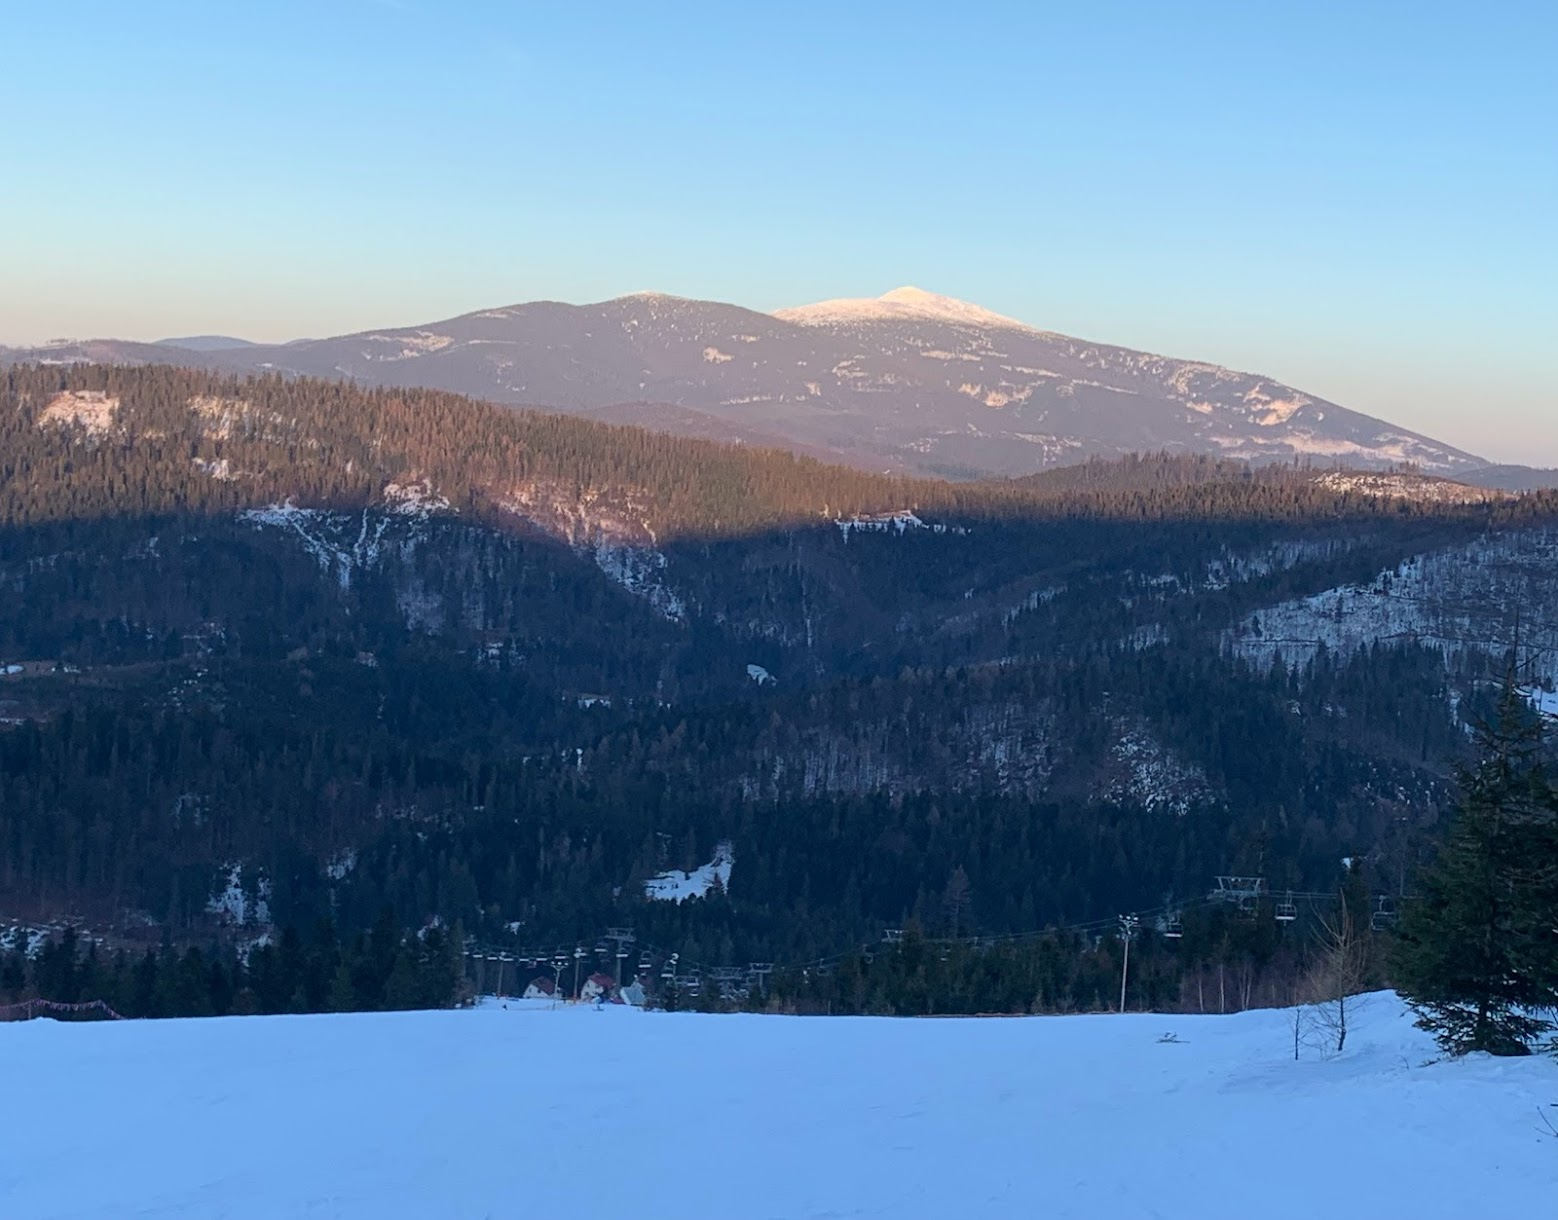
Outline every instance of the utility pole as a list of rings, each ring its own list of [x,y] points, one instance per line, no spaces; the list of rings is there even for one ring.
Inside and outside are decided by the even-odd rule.
[[[624,973],[625,962],[629,954],[629,946],[635,942],[636,938],[632,928],[613,927],[607,930],[606,939],[615,942],[616,980],[619,998],[626,984]]]
[[[1130,953],[1130,946],[1139,925],[1139,918],[1135,914],[1119,917],[1120,935],[1124,943],[1124,951],[1120,992],[1119,1013],[1125,1013]]]

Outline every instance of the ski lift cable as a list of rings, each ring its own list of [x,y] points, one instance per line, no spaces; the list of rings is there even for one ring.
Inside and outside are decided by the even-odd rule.
[[[1019,944],[1065,934],[1101,937],[1118,926],[1118,916],[1114,916],[989,935],[924,939],[925,944],[945,952],[953,948]],[[1143,926],[1165,925],[1162,934],[1171,940],[1183,937],[1183,915],[1190,911],[1227,904],[1229,897],[1215,891],[1194,898],[1134,911]],[[715,972],[739,967],[709,966],[681,958],[680,953],[634,939],[633,944],[638,956],[638,974],[663,973],[655,968],[656,963],[674,962],[673,977],[713,977]],[[771,963],[772,974],[829,970],[852,958],[876,953],[884,947],[881,940],[808,960]],[[562,948],[511,951],[510,961],[523,963],[529,968],[557,969],[559,960],[566,964],[573,962],[576,948]],[[1336,902],[1339,896],[1336,891],[1283,891],[1279,906]],[[1371,909],[1371,922],[1379,931],[1381,924],[1395,921],[1394,907]],[[489,951],[473,942],[468,951],[474,959]],[[897,937],[888,946],[903,943]],[[634,955],[621,954],[619,961]]]

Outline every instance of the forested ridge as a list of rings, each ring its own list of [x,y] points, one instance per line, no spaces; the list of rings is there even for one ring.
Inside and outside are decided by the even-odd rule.
[[[1329,892],[1343,856],[1364,859],[1383,894],[1424,856],[1497,662],[1408,639],[1271,668],[1232,651],[1227,628],[1269,604],[1364,579],[1420,551],[1554,519],[1550,496],[1462,502],[1364,494],[1296,470],[1167,457],[1100,463],[1013,483],[955,484],[877,477],[797,458],[486,406],[448,395],[150,368],[12,367],[0,386],[0,919],[33,925],[66,917],[103,938],[102,987],[167,1012],[175,984],[134,983],[134,969],[178,972],[191,947],[212,982],[203,1009],[396,1005],[418,990],[388,945],[437,925],[510,950],[594,943],[609,925],[704,966],[817,961],[907,927],[927,943],[1088,923],[1128,910],[1195,908],[1218,873],[1258,873],[1276,891]],[[950,950],[935,1004],[979,1008],[1094,1006],[1113,965],[1109,945],[1067,933],[1066,965],[994,967],[988,950]],[[1281,944],[1212,912],[1181,941],[1141,947],[1155,1003],[1181,1003],[1219,967],[1278,989],[1289,961]],[[914,1008],[911,991],[868,982],[882,964],[860,963],[847,986],[776,973],[775,991],[820,1008]],[[646,878],[706,863],[723,842],[735,853],[729,888],[682,905],[645,899]],[[308,985],[251,982],[244,945],[320,944]],[[56,963],[5,975],[11,997],[81,978]],[[352,988],[321,983],[360,954],[378,963]]]
[[[1415,504],[1327,488],[1308,473],[1275,466],[1257,470],[1199,457],[1090,464],[1019,480],[963,483],[872,475],[779,451],[722,445],[552,414],[511,410],[433,391],[370,389],[307,379],[235,378],[170,366],[19,366],[5,369],[0,407],[0,524],[191,511],[225,511],[289,496],[309,504],[355,507],[379,502],[385,483],[427,481],[454,505],[472,512],[498,509],[536,479],[571,494],[591,491],[622,497],[621,508],[643,513],[656,538],[728,536],[800,522],[903,508],[972,516],[1290,519],[1417,512]],[[1505,504],[1478,515],[1495,519],[1551,512],[1554,495]]]

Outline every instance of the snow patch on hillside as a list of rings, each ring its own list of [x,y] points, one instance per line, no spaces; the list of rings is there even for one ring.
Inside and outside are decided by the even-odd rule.
[[[653,546],[658,539],[651,524],[648,496],[632,487],[582,487],[570,482],[539,478],[514,485],[498,505],[505,511],[528,520],[537,527],[577,548],[589,547],[602,540],[614,545]]]
[[[302,507],[291,500],[241,512],[237,519],[257,528],[281,530],[294,537],[343,591],[349,590],[357,573],[376,567],[398,554],[403,557],[424,538],[423,525],[431,518],[457,511],[426,482],[419,484],[388,484],[384,491],[384,507],[348,513]],[[419,580],[411,577],[397,593],[397,600],[411,627],[438,630],[442,614],[442,594],[422,587]]]
[[[927,531],[934,534],[956,533],[963,534],[967,532],[965,528],[948,526],[938,523],[926,523],[913,510],[906,509],[895,511],[855,516],[850,518],[836,518],[834,522],[847,542],[852,533],[889,533],[901,536],[910,531]]]
[[[299,506],[290,500],[241,512],[238,519],[256,527],[266,527],[290,532],[296,536],[306,550],[319,564],[322,569],[333,576],[344,590],[350,587],[353,559],[327,540],[325,527],[331,523],[332,514]]]
[[[672,870],[644,881],[645,895],[652,900],[680,903],[688,899],[704,897],[717,885],[724,890],[728,888],[734,861],[733,843],[725,840],[717,845],[713,859],[708,863],[692,871]]]
[[[244,887],[243,865],[235,863],[228,866],[219,889],[207,903],[207,910],[224,922],[235,926],[264,925],[270,922],[269,902],[271,887],[269,880],[261,874],[252,887]]]
[[[289,419],[274,411],[257,410],[249,399],[233,396],[198,395],[190,397],[186,404],[198,420],[198,427],[202,436],[213,441],[227,441],[237,437],[274,444],[286,443],[298,439],[299,426],[297,418]]]
[[[1284,434],[1281,444],[1291,452],[1300,455],[1351,459],[1383,463],[1404,463],[1420,460],[1422,453],[1419,444],[1410,438],[1391,438],[1382,436],[1380,443],[1366,444],[1347,439],[1318,437],[1310,432],[1293,430]],[[1432,463],[1436,468],[1440,463]]]
[[[388,483],[383,490],[383,499],[389,511],[403,516],[424,518],[435,514],[455,512],[447,498],[436,493],[429,480],[404,484],[394,482]]]
[[[589,553],[605,575],[631,593],[645,600],[667,619],[680,622],[686,617],[686,606],[681,597],[665,582],[664,575],[667,565],[666,557],[659,551],[647,548],[616,545],[601,538]]]
[[[1333,491],[1420,502],[1453,504],[1478,503],[1513,498],[1513,493],[1475,487],[1444,479],[1428,478],[1418,475],[1366,472],[1338,471],[1322,475],[1316,481],[1318,485]]]
[[[1487,659],[1501,657],[1514,638],[1516,612],[1522,608],[1558,605],[1558,527],[1541,528],[1486,535],[1470,543],[1417,555],[1361,584],[1348,585],[1270,606],[1246,616],[1228,632],[1228,643],[1239,654],[1265,669],[1278,657],[1290,664],[1303,662],[1321,647],[1347,656],[1370,643],[1415,642],[1440,648],[1449,663],[1472,654]],[[1521,628],[1523,644],[1531,650],[1539,682],[1558,682],[1558,627],[1528,615]]]
[[[1032,396],[1033,386],[1020,387],[1004,382],[994,388],[987,390],[983,384],[964,382],[958,388],[959,393],[972,398],[990,408],[997,409],[1015,403],[1025,402]]]
[[[1255,421],[1261,426],[1270,427],[1285,424],[1304,407],[1312,405],[1312,400],[1300,393],[1287,397],[1274,397],[1266,391],[1266,383],[1259,383],[1242,394],[1243,401],[1250,409],[1260,412]]]
[[[210,439],[227,440],[232,437],[236,424],[250,409],[249,401],[240,398],[203,395],[191,397],[187,402],[188,408],[202,420],[202,433]]]
[[[380,558],[380,546],[390,518],[363,510],[356,538],[348,543],[343,540],[349,536],[350,524],[354,519],[351,515],[301,507],[290,499],[285,502],[239,513],[239,519],[257,527],[275,528],[293,533],[324,571],[332,575],[343,591],[350,588],[354,572],[377,563]]]
[[[0,930],[0,949],[21,953],[30,960],[36,960],[53,939],[55,932],[63,929],[53,926],[44,926],[22,923],[17,923]]]
[[[1123,773],[1109,788],[1107,795],[1111,801],[1139,804],[1146,808],[1183,816],[1197,804],[1207,801],[1213,794],[1204,774],[1199,767],[1180,758],[1156,739],[1144,725],[1137,724],[1124,727],[1111,752],[1116,763],[1123,769]]]
[[[209,460],[196,457],[192,459],[192,465],[200,472],[217,481],[235,481],[238,477],[227,458]]]
[[[52,398],[41,413],[38,420],[39,426],[73,427],[84,431],[89,437],[96,438],[106,435],[115,427],[121,400],[102,391],[78,390],[61,392]]]
[[[406,360],[445,350],[455,344],[455,339],[451,336],[425,331],[391,334],[371,334],[363,336],[364,341],[383,345],[396,349],[392,351],[366,349],[362,354],[365,359],[380,361],[395,361]]]
[[[498,507],[527,520],[541,530],[570,544],[577,552],[592,559],[607,577],[646,601],[667,618],[679,622],[687,616],[685,602],[666,582],[667,558],[658,550],[646,494],[633,488],[583,488],[553,480],[537,479],[514,486]]]
[[[354,871],[357,863],[356,851],[347,849],[336,856],[326,867],[326,874],[332,881],[339,881],[343,880]]]

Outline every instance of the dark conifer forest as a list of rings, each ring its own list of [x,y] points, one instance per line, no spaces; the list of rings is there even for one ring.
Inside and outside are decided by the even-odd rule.
[[[514,986],[576,970],[638,971],[663,1003],[889,1012],[1064,1011],[1112,1006],[1119,984],[1117,916],[1141,912],[1130,1003],[1212,1011],[1290,999],[1317,919],[1355,867],[1370,911],[1390,913],[1433,850],[1475,718],[1493,715],[1505,656],[1408,634],[1272,657],[1243,647],[1267,608],[1365,581],[1417,554],[1549,527],[1558,517],[1553,495],[1472,496],[1408,473],[1417,495],[1388,494],[1311,470],[1158,455],[1004,482],[951,483],[876,476],[800,458],[501,408],[443,394],[153,368],[17,366],[0,371],[0,929],[0,1002],[102,1000],[124,1016],[410,1007],[456,1002],[491,955]],[[729,879],[682,903],[649,898],[645,881],[729,856]],[[1263,892],[1232,903],[1208,897],[1224,875],[1262,878]],[[1369,950],[1375,978],[1389,969],[1383,946]]]

